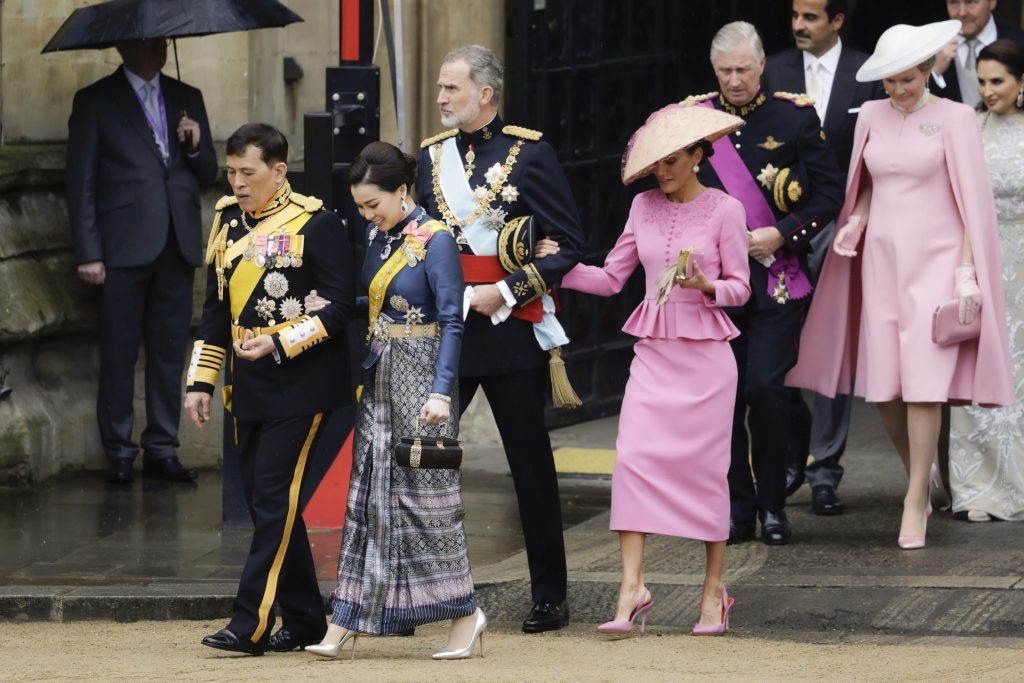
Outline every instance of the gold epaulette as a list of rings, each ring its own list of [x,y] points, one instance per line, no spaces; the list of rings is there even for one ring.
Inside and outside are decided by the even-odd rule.
[[[425,139],[421,143],[421,148],[426,148],[438,142],[454,136],[459,132],[459,128],[453,128]]]
[[[216,248],[223,232],[226,241],[227,228],[222,228],[220,220],[222,213],[222,209],[218,209],[215,213],[210,231],[206,252],[205,262],[208,265],[214,262],[216,255]]]
[[[693,95],[689,96],[680,102],[679,104],[687,106],[698,104],[719,96],[719,92],[715,91],[699,95]]]
[[[799,107],[803,107],[814,106],[815,100],[805,93],[774,92],[774,98],[781,100],[788,101]]]
[[[225,195],[220,198],[217,202],[215,206],[215,211],[221,211],[229,206],[236,205],[238,202],[237,198],[233,195]]]
[[[303,208],[306,211],[311,213],[318,211],[323,208],[323,202],[321,199],[311,196],[303,195],[292,191],[289,196],[289,200]]]
[[[507,135],[533,141],[538,141],[542,138],[543,134],[542,132],[514,125],[507,125],[503,127],[502,132]]]

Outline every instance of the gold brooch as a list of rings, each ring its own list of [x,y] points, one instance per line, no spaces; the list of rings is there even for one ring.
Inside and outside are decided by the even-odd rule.
[[[774,137],[769,135],[764,142],[757,144],[757,146],[768,150],[773,150],[777,149],[785,144],[784,142],[777,141]]]

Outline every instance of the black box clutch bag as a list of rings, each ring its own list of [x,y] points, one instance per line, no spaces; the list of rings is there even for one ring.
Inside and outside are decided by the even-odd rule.
[[[419,433],[419,423],[417,419],[415,436],[401,437],[399,442],[395,447],[395,457],[397,465],[405,467],[431,469],[460,469],[463,457],[463,448],[459,440],[445,436],[424,436]]]

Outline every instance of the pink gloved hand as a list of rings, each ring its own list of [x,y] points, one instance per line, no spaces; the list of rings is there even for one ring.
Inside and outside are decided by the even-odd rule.
[[[981,292],[977,282],[976,272],[973,265],[961,265],[955,269],[955,295],[959,302],[959,323],[964,324],[970,324],[978,314],[982,301]]]
[[[838,229],[833,245],[833,251],[839,255],[846,257],[853,257],[857,255],[856,249],[864,230],[864,223],[861,216],[855,215],[851,215],[848,219],[847,223]]]

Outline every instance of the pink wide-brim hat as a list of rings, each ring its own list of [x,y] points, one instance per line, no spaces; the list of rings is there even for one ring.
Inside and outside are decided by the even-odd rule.
[[[674,103],[655,111],[629,140],[622,160],[621,175],[623,184],[628,184],[652,172],[655,165],[661,160],[702,140],[712,142],[744,125],[744,119],[708,107]]]
[[[948,20],[917,26],[902,24],[895,25],[886,30],[879,38],[874,51],[857,72],[856,77],[857,82],[871,82],[890,77],[908,70],[924,62],[939,53],[947,43],[959,34],[962,25],[960,20]]]

